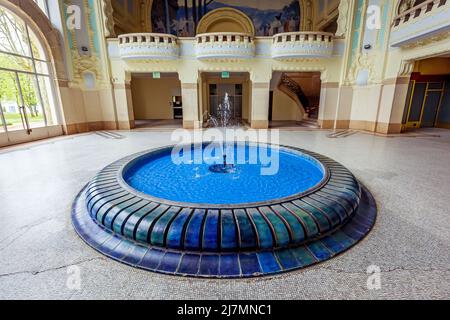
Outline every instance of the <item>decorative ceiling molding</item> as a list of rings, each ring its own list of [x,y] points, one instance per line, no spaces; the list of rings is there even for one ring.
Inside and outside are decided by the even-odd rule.
[[[337,21],[338,27],[335,36],[338,37],[345,37],[348,28],[348,24],[351,19],[349,19],[350,13],[349,15],[350,3],[351,0],[341,0],[340,3],[338,10],[339,10],[338,20]]]
[[[113,13],[114,11],[112,5],[111,0],[102,0],[103,7],[103,11],[104,19],[103,18],[104,25],[105,37],[108,38],[115,38],[116,36],[114,28],[114,20]]]

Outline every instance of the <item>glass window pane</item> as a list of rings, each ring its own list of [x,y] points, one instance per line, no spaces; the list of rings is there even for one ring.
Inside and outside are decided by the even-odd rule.
[[[5,131],[4,127],[5,128],[3,120],[2,111],[3,111],[3,107],[1,105],[0,103],[0,133],[6,132]]]
[[[40,102],[39,91],[38,91],[36,78],[34,75],[24,74],[19,74],[20,84],[21,89],[24,102],[25,110],[30,128],[42,127],[45,126],[45,120],[42,106]]]
[[[50,78],[48,77],[39,76],[38,78],[40,91],[41,93],[43,107],[47,120],[47,125],[54,125],[58,124],[58,120],[56,114],[56,108],[52,93],[51,82]]]
[[[48,64],[47,62],[35,61],[36,68],[36,72],[39,74],[49,75],[49,71]]]
[[[35,3],[36,1],[36,3],[41,9],[47,17],[49,16],[48,9],[48,7],[47,0],[34,0]]]
[[[45,54],[45,51],[37,37],[33,31],[29,28],[28,27],[28,32],[30,39],[30,43],[32,50],[33,54],[33,58],[41,60],[47,60],[47,58]]]
[[[13,70],[17,70],[29,72],[33,72],[33,69],[32,60],[28,58],[20,57],[8,54],[2,53],[0,51],[0,67]]]
[[[24,129],[22,118],[19,107],[20,105],[20,100],[18,92],[18,89],[14,72],[8,72],[0,70],[0,101],[8,130],[9,131],[20,130]]]
[[[4,8],[0,7],[0,50],[17,54],[25,56],[31,56],[29,48],[28,40],[25,23],[15,15],[8,10]]]

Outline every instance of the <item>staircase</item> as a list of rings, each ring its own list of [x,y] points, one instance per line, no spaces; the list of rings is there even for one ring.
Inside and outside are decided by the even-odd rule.
[[[311,104],[310,100],[304,93],[302,89],[299,84],[284,73],[283,73],[280,80],[278,87],[280,90],[289,96],[295,101],[296,101],[299,107],[303,108],[309,119],[318,119],[318,107]]]
[[[320,125],[319,125],[317,120],[316,119],[306,118],[302,120],[298,122],[297,121],[297,126],[303,127],[306,128],[316,129],[320,129]]]

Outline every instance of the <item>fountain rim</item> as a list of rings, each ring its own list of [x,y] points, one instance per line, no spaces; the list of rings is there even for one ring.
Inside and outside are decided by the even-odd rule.
[[[269,206],[291,201],[314,193],[324,187],[328,182],[331,176],[330,170],[327,165],[305,150],[290,146],[273,144],[269,143],[241,141],[203,141],[205,142],[190,143],[175,145],[170,145],[141,152],[135,155],[118,169],[116,175],[119,186],[128,192],[137,196],[145,200],[178,207],[201,209],[241,209],[259,207]],[[236,204],[219,204],[199,203],[176,201],[153,196],[135,189],[125,181],[124,175],[136,162],[146,157],[172,149],[176,146],[180,147],[187,146],[203,146],[213,143],[227,143],[227,142],[235,144],[251,144],[264,145],[268,147],[274,146],[294,154],[304,157],[311,158],[322,168],[323,176],[320,182],[308,189],[298,193],[293,194],[289,196],[270,200]]]

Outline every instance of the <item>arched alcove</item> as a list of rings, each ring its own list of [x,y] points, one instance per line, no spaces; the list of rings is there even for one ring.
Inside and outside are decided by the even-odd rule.
[[[230,8],[220,8],[210,12],[201,19],[197,27],[197,34],[216,32],[231,32],[244,33],[248,34],[255,35],[255,29],[252,21],[247,15],[240,11],[236,9]]]

